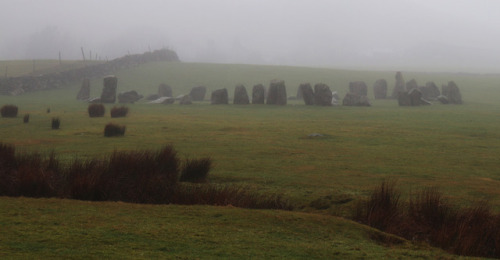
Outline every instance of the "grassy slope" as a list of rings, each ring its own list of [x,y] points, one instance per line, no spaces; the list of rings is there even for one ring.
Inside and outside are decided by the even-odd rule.
[[[182,155],[196,157],[211,156],[217,165],[212,173],[212,182],[244,184],[259,191],[282,193],[298,204],[305,205],[322,196],[333,195],[329,211],[341,213],[353,203],[338,206],[335,201],[347,198],[358,198],[385,178],[397,178],[404,190],[416,189],[426,185],[439,186],[445,193],[459,201],[469,202],[479,198],[487,198],[499,210],[500,198],[497,154],[500,150],[498,107],[495,99],[500,95],[500,89],[496,85],[498,78],[490,76],[414,73],[404,73],[405,79],[416,78],[421,85],[430,80],[439,85],[453,79],[461,89],[466,104],[461,106],[398,107],[394,100],[374,101],[371,108],[331,107],[305,107],[302,102],[294,101],[285,107],[261,106],[211,106],[205,101],[191,106],[138,104],[130,105],[131,113],[127,118],[110,119],[108,114],[105,118],[91,119],[86,116],[86,104],[74,101],[77,90],[76,86],[71,89],[32,93],[17,97],[0,96],[0,104],[14,103],[20,106],[20,114],[31,113],[31,122],[25,126],[20,119],[0,119],[0,136],[2,141],[14,144],[20,149],[48,151],[52,149],[69,159],[75,156],[90,156],[106,154],[114,149],[157,148],[162,144],[173,143]],[[371,72],[285,67],[172,63],[151,63],[117,73],[119,80],[119,91],[135,90],[145,95],[155,93],[158,84],[164,82],[172,86],[175,95],[188,93],[191,87],[202,84],[208,87],[207,99],[213,89],[227,87],[231,97],[234,86],[239,83],[246,84],[248,92],[255,83],[267,84],[271,78],[285,79],[288,95],[294,95],[301,82],[325,82],[344,97],[349,81],[364,80],[370,86],[379,78],[386,78],[392,91],[394,72]],[[102,138],[103,125],[111,121],[127,125],[127,132],[124,138]],[[61,131],[50,130],[50,117],[61,117]],[[101,79],[91,82],[93,96],[98,96],[102,85]],[[321,133],[330,135],[325,139],[305,139],[309,133]],[[46,107],[51,107],[51,114],[45,113]]]
[[[232,207],[184,206],[158,206],[108,202],[100,203],[50,199],[5,198],[0,198],[0,223],[2,227],[0,231],[0,238],[10,238],[0,243],[0,255],[3,259],[14,258],[74,258],[91,259],[114,258],[118,259],[197,258],[283,258],[289,259],[370,258],[431,258],[448,256],[441,251],[404,242],[388,247],[374,243],[368,238],[375,235],[385,236],[377,231],[343,219],[320,215],[291,212],[237,209]]]

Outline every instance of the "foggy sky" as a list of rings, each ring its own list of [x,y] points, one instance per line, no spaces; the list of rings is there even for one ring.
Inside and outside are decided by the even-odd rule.
[[[333,0],[141,0],[0,0],[0,60],[13,59],[57,59],[60,51],[63,59],[82,59],[81,46],[88,57],[91,51],[93,58],[112,59],[131,53],[139,53],[164,47],[175,49],[182,61],[197,62],[238,63],[378,69],[467,71],[474,72],[500,72],[500,0]]]

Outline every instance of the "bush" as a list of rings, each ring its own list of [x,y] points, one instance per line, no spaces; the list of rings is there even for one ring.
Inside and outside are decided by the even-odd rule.
[[[381,230],[385,230],[394,225],[401,213],[400,210],[400,191],[397,190],[395,186],[396,182],[390,182],[384,181],[381,185],[373,190],[370,197],[367,201],[362,202],[357,205],[354,218],[366,224]]]
[[[52,118],[52,122],[51,125],[52,129],[59,129],[60,125],[60,119],[58,118]]]
[[[129,109],[127,107],[123,106],[121,107],[113,107],[110,112],[112,118],[121,117],[125,117],[128,113]]]
[[[17,117],[18,111],[18,107],[14,105],[5,105],[0,109],[0,113],[2,117],[6,117],[10,118]]]
[[[90,104],[88,107],[88,111],[89,117],[103,117],[105,113],[105,106],[102,104]]]
[[[180,180],[182,182],[203,183],[207,183],[208,174],[212,166],[212,162],[210,158],[202,158],[200,159],[186,159],[181,173]]]
[[[110,123],[106,125],[104,131],[104,136],[107,137],[119,136],[123,136],[125,132],[125,126],[121,126],[111,123]]]

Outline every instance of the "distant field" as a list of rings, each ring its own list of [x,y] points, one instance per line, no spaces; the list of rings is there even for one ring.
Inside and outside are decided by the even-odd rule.
[[[301,211],[345,215],[355,202],[366,195],[371,188],[385,179],[396,179],[405,193],[426,186],[437,186],[451,199],[467,205],[478,199],[488,199],[496,210],[500,210],[500,174],[498,170],[500,163],[500,124],[499,117],[500,77],[496,76],[431,73],[403,72],[404,80],[416,79],[420,85],[432,80],[439,86],[453,79],[460,88],[464,101],[464,105],[442,105],[437,103],[423,107],[399,107],[396,100],[373,100],[372,86],[376,79],[386,78],[391,92],[394,85],[394,72],[349,71],[319,68],[277,67],[269,66],[201,64],[173,62],[169,63],[150,63],[118,72],[118,91],[135,90],[144,95],[156,93],[158,84],[165,83],[173,87],[174,96],[188,93],[192,86],[205,85],[208,89],[206,100],[189,106],[148,104],[143,101],[129,106],[131,114],[127,118],[111,119],[108,114],[112,106],[108,104],[105,118],[89,118],[86,111],[88,104],[76,101],[79,84],[64,89],[30,93],[18,97],[0,96],[0,105],[13,104],[19,105],[20,113],[17,119],[0,118],[0,137],[2,142],[13,144],[21,150],[46,152],[52,150],[69,160],[75,156],[88,157],[104,155],[116,149],[155,149],[170,142],[185,157],[211,156],[216,166],[211,173],[211,182],[243,184],[259,192],[268,193],[279,193],[290,199]],[[253,84],[261,83],[268,86],[271,79],[285,79],[289,96],[294,96],[300,83],[326,83],[342,97],[347,91],[349,82],[361,80],[367,83],[373,107],[308,107],[301,101],[290,101],[287,106],[249,105],[209,105],[210,91],[220,88],[227,88],[231,98],[236,84],[244,84],[250,94]],[[108,121],[126,125],[128,130],[123,138],[103,138],[103,128]],[[319,211],[310,206],[311,201],[327,197],[331,204],[328,209]],[[91,83],[91,96],[99,96],[102,88],[102,79],[93,79]],[[49,128],[52,116],[61,118],[61,129],[56,131]],[[24,125],[21,118],[26,112],[31,115],[30,123]],[[307,138],[310,133],[323,133],[325,138]],[[353,201],[341,204],[346,198]],[[51,114],[45,113],[50,106]]]

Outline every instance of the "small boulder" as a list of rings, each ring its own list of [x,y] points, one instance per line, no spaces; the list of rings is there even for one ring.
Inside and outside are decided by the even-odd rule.
[[[228,104],[228,92],[226,88],[222,88],[224,89],[219,89],[212,92],[211,97],[211,104],[217,105],[218,104]]]
[[[347,93],[343,100],[343,103],[341,103],[345,106],[371,106],[371,105],[367,97],[368,96],[362,96],[358,94],[348,92],[350,93]]]
[[[143,96],[138,94],[137,92],[132,90],[132,91],[125,92],[121,93],[118,94],[118,103],[134,103],[139,100],[143,98]]]
[[[181,99],[180,97],[179,104],[182,105],[191,105],[192,103],[192,99],[191,95],[184,95]]]
[[[233,103],[236,104],[249,104],[249,97],[245,87],[243,86],[245,85],[238,85],[235,87]]]

